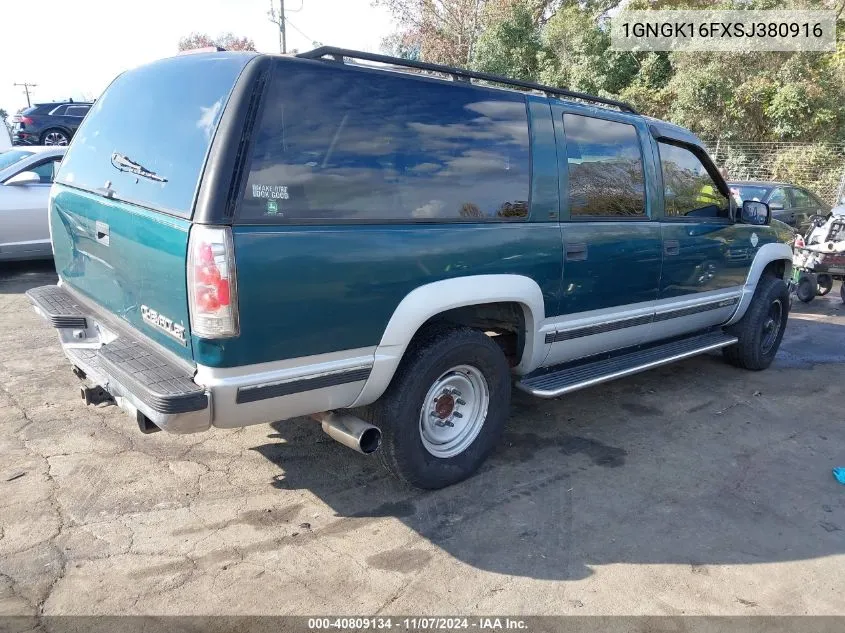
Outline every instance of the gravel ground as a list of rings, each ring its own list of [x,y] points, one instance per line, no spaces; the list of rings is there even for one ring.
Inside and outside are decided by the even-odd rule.
[[[831,477],[831,467],[845,464],[845,309],[836,292],[807,306],[796,304],[778,360],[768,372],[744,372],[725,365],[716,353],[550,401],[536,400],[515,391],[513,410],[503,444],[475,478],[443,491],[425,492],[407,488],[385,475],[375,461],[336,444],[308,419],[189,436],[145,435],[116,407],[86,408],[53,331],[31,310],[23,291],[56,280],[51,268],[45,264],[5,265],[0,280],[0,614],[38,617],[59,614],[734,614],[845,614],[845,488]]]

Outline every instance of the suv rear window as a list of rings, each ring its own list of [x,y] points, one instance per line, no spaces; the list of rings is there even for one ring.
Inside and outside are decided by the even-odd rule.
[[[54,103],[47,103],[45,104],[37,104],[33,106],[30,106],[20,111],[19,115],[24,115],[45,114],[56,107],[58,105]]]
[[[239,214],[240,223],[367,221],[503,221],[524,219],[528,213],[529,181],[529,140],[526,102],[522,95],[379,72],[332,67],[324,63],[279,60],[276,65],[256,134],[249,176]]]
[[[251,55],[221,53],[190,55],[166,59],[126,72],[118,77],[89,111],[73,140],[57,176],[57,182],[96,192],[109,182],[115,198],[183,217],[190,217],[195,192],[212,138],[230,93]],[[112,154],[116,152],[167,180],[160,182],[118,170],[112,163]]]

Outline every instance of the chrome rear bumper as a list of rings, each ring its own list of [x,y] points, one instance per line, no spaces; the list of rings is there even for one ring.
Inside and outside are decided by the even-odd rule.
[[[191,369],[157,348],[126,331],[119,329],[73,293],[60,286],[44,286],[29,290],[26,294],[39,315],[56,328],[65,354],[84,379],[106,390],[121,408],[137,418],[140,413],[161,429],[180,434],[204,431],[210,428],[212,415],[211,392],[194,382]]]

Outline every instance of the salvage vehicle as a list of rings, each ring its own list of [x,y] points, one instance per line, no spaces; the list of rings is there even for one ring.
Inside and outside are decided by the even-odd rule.
[[[736,181],[728,183],[733,196],[738,199],[740,205],[745,199],[766,202],[772,211],[773,218],[786,224],[803,233],[810,227],[810,218],[817,216],[830,214],[830,207],[811,192],[804,188],[787,183],[762,181]]]
[[[793,282],[795,286],[796,295],[802,302],[809,303],[817,296],[826,296],[832,289],[835,281],[845,282],[845,207],[838,207],[828,216],[814,216],[811,220],[811,227],[804,236],[798,236],[795,241],[793,263]],[[845,283],[840,286],[840,298],[845,304]],[[842,213],[836,213],[838,208]]]
[[[739,209],[699,139],[680,127],[641,115],[622,102],[477,72],[324,46],[296,57],[227,52],[201,53],[158,61],[120,75],[93,107],[64,159],[50,198],[52,237],[59,283],[27,292],[37,311],[55,328],[89,403],[116,403],[136,418],[142,430],[187,433],[313,416],[333,438],[363,453],[376,452],[391,473],[423,489],[447,486],[472,475],[496,446],[508,417],[512,386],[544,399],[720,348],[729,362],[752,371],[767,368],[776,354],[788,317],[792,251],[771,225],[767,204],[748,200]]]

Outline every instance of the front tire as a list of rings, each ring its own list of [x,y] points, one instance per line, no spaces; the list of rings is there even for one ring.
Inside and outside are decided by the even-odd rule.
[[[751,303],[742,319],[725,330],[729,333],[737,337],[739,342],[722,350],[727,361],[738,367],[751,370],[762,370],[768,368],[773,361],[783,337],[789,313],[789,293],[787,284],[781,279],[765,275],[760,280]]]
[[[379,400],[365,409],[361,416],[382,430],[382,446],[378,454],[381,462],[393,475],[417,487],[428,489],[439,489],[464,480],[476,471],[493,450],[501,436],[509,413],[511,382],[508,363],[500,347],[482,332],[466,327],[434,330],[424,334],[408,349],[387,390]]]

